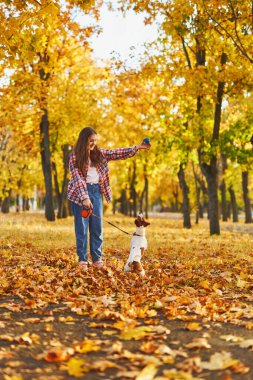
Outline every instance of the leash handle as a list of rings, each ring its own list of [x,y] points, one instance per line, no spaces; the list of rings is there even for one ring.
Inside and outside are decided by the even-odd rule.
[[[111,222],[104,219],[97,215],[93,213],[92,208],[90,207],[83,206],[83,208],[81,212],[81,216],[86,219],[87,217],[88,219],[91,215],[99,219],[101,219],[112,226],[116,228],[122,232],[128,235],[132,236],[132,234],[131,234],[117,226]],[[140,236],[142,235],[135,234],[135,236]]]
[[[83,206],[82,209],[81,214],[82,218],[88,218],[91,214],[92,216],[92,209],[91,207]]]

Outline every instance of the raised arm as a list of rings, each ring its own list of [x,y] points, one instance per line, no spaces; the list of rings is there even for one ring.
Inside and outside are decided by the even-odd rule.
[[[103,155],[107,160],[108,161],[113,160],[117,160],[126,159],[132,157],[141,149],[150,149],[151,145],[150,143],[144,143],[144,141],[142,141],[141,144],[136,145],[128,148],[121,148],[109,150],[107,149],[101,149],[101,151]]]
[[[134,156],[138,151],[137,145],[132,147],[126,148],[111,149],[113,150],[105,149],[100,148],[103,155],[106,159],[107,161],[114,160],[120,160],[129,158]]]

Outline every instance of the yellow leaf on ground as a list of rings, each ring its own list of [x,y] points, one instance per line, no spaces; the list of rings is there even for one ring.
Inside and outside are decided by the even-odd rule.
[[[108,336],[117,334],[118,333],[114,330],[105,330],[107,331],[103,331],[103,335],[108,335]]]
[[[244,341],[240,344],[240,347],[245,348],[253,348],[253,339],[249,339]]]
[[[106,360],[96,360],[92,365],[92,369],[95,370],[93,369],[100,371],[104,371],[108,368],[117,368],[118,366],[114,363],[110,361]]]
[[[66,317],[59,317],[59,321],[62,322],[71,322],[75,320],[72,316],[68,316]]]
[[[190,348],[211,348],[210,344],[208,342],[205,338],[197,338],[193,339],[193,341],[185,345],[185,347]]]
[[[152,332],[152,329],[150,327],[146,326],[141,326],[125,331],[124,331],[120,334],[120,338],[124,340],[129,340],[133,339],[138,340],[143,338],[148,335]]]
[[[138,375],[136,378],[136,380],[153,380],[158,370],[158,369],[155,365],[151,364],[148,364],[147,366],[143,368],[143,369]]]
[[[192,374],[182,371],[177,371],[176,369],[173,369],[169,370],[164,370],[163,373],[165,377],[157,377],[156,380],[192,380],[196,379],[196,378],[191,375]],[[197,379],[200,380],[205,380],[202,378],[198,377]]]
[[[243,338],[231,335],[221,335],[220,338],[224,340],[237,343],[238,342],[242,342],[244,339]]]
[[[220,353],[216,353],[212,355],[209,362],[200,362],[199,366],[201,367],[199,368],[210,370],[220,370],[228,368],[233,366],[237,364],[238,362],[238,360],[234,359],[231,358],[231,354],[227,352],[222,352]]]
[[[74,348],[75,352],[80,353],[86,353],[95,351],[99,351],[100,350],[100,346],[98,344],[101,342],[97,342],[89,339],[87,339],[82,342],[74,344]]]
[[[210,286],[210,284],[208,280],[204,280],[198,283],[199,287],[201,287],[208,290],[211,289]]]
[[[185,327],[187,330],[194,331],[200,331],[202,328],[199,323],[195,322],[190,322],[192,323],[188,323]]]
[[[87,368],[83,368],[83,366],[85,362],[83,359],[79,359],[72,358],[68,361],[67,365],[68,367],[68,374],[75,377],[83,377],[84,373],[88,371]]]
[[[247,282],[239,278],[238,279],[236,285],[236,286],[240,288],[244,288],[247,284]]]

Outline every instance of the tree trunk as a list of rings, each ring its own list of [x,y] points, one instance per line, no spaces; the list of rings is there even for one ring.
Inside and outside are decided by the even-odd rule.
[[[231,205],[233,218],[233,222],[238,222],[238,207],[237,205],[235,193],[232,186],[231,185],[228,189],[229,193],[230,193]]]
[[[127,200],[126,191],[125,189],[122,189],[121,194],[121,196],[119,200],[120,202],[120,212],[125,215],[128,215],[128,204]]]
[[[18,213],[20,210],[20,196],[18,193],[16,196],[16,212]]]
[[[251,207],[250,200],[248,194],[248,171],[244,171],[243,173],[242,171],[242,183],[243,193],[243,197],[245,208],[245,223],[252,223]]]
[[[194,164],[192,161],[192,165],[194,177],[195,186],[196,196],[196,209],[195,220],[195,224],[197,224],[199,223],[200,211],[202,214],[202,218],[203,216],[203,210],[200,201],[200,195],[201,189],[199,183],[200,181],[197,174],[195,170]]]
[[[5,197],[2,203],[1,208],[2,213],[9,213],[10,209],[9,211],[10,205],[10,193],[9,191],[9,195]]]
[[[146,174],[145,175],[145,218],[148,218],[148,210],[149,206],[148,197],[149,187],[148,178]]]
[[[221,196],[221,201],[222,219],[223,221],[227,221],[228,216],[227,213],[227,208],[226,189],[226,185],[224,177],[227,167],[227,160],[225,155],[223,155],[221,156],[222,162],[222,181],[220,186]]]
[[[68,215],[68,207],[67,202],[68,204],[67,195],[68,177],[69,159],[71,148],[72,147],[68,144],[64,144],[62,147],[63,157],[63,161],[64,173],[63,178],[62,187],[60,195],[60,199],[58,211],[58,218],[66,218]]]
[[[137,162],[133,161],[133,170],[132,177],[130,185],[130,189],[131,207],[133,212],[133,216],[136,217],[137,215],[137,194],[135,189],[136,181],[136,163]]]
[[[210,234],[220,234],[219,217],[218,191],[218,183],[217,160],[217,153],[215,153],[216,147],[218,143],[219,139],[220,125],[221,121],[222,103],[223,94],[224,92],[225,82],[218,82],[217,91],[217,96],[216,100],[214,118],[213,133],[211,143],[211,147],[214,148],[213,151],[211,161],[209,165],[201,161],[201,151],[200,156],[201,168],[203,173],[206,177],[208,185],[209,205],[209,216]],[[221,56],[221,71],[227,60],[227,55],[223,52]]]
[[[41,156],[43,172],[46,192],[45,199],[45,216],[48,221],[55,221],[55,217],[53,203],[53,194],[52,179],[52,175],[50,155],[49,127],[48,114],[46,109],[44,109],[44,113],[41,120],[40,127],[40,136],[41,140],[40,144],[41,148]]]
[[[183,216],[183,226],[186,228],[191,228],[190,211],[190,207],[189,198],[188,193],[189,195],[189,188],[186,182],[185,177],[184,169],[182,164],[180,164],[180,167],[178,173],[177,173],[179,181],[180,186],[182,190],[183,196],[183,202],[182,206]]]
[[[140,198],[140,207],[139,208],[141,213],[143,213],[143,203],[145,192],[145,188],[146,184],[145,184],[142,192]]]
[[[199,214],[200,218],[204,218],[204,213],[205,207],[207,211],[207,215],[209,214],[208,205],[208,192],[205,183],[204,179],[203,178],[200,182],[200,185],[202,193],[202,204],[200,201],[200,212]],[[208,218],[209,220],[209,215]]]
[[[205,176],[207,181],[208,188],[209,208],[208,206],[209,214],[209,223],[210,233],[211,235],[215,234],[220,235],[219,214],[218,194],[217,173],[217,161],[215,157],[213,157],[211,161],[210,165],[205,164],[201,164],[201,168]]]
[[[56,163],[53,161],[52,160],[51,166],[52,170],[52,174],[54,181],[54,187],[57,200],[58,207],[59,207],[60,199],[60,192],[58,178]]]
[[[174,198],[174,201],[172,203],[172,211],[177,212],[179,211],[179,199],[178,201],[179,195],[179,190],[177,184],[175,187],[172,183],[172,194]]]
[[[48,81],[51,73],[45,70],[50,59],[47,50],[47,42],[43,53],[38,53],[40,60],[40,64],[39,75],[41,82],[41,110],[43,113],[40,124],[40,140],[41,156],[45,187],[46,192],[45,199],[45,216],[48,221],[54,221],[55,219],[53,200],[52,172],[51,167],[51,154],[50,149],[49,128],[48,111],[47,107]]]
[[[143,172],[144,170],[144,187],[140,197],[140,212],[143,213],[144,209],[143,203],[144,205],[145,203],[145,217],[148,218],[148,210],[149,206],[148,195],[149,186],[147,172],[147,160],[144,165]]]

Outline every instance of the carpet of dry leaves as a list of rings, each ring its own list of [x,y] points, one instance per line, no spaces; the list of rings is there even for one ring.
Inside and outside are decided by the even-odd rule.
[[[51,223],[45,221],[43,214],[0,215],[1,232],[0,255],[0,378],[7,380],[45,379],[54,380],[81,378],[85,379],[188,380],[195,379],[248,380],[253,379],[252,353],[253,349],[253,258],[252,239],[253,227],[242,224],[222,223],[222,236],[209,237],[208,221],[203,221],[191,230],[183,230],[181,220],[151,218],[151,225],[147,228],[148,249],[143,260],[147,275],[142,280],[134,274],[124,274],[122,268],[128,255],[130,238],[108,224],[104,223],[104,257],[107,269],[95,272],[92,267],[85,274],[76,265],[73,223],[72,218]],[[119,216],[106,218],[130,232],[134,231],[133,219]]]

